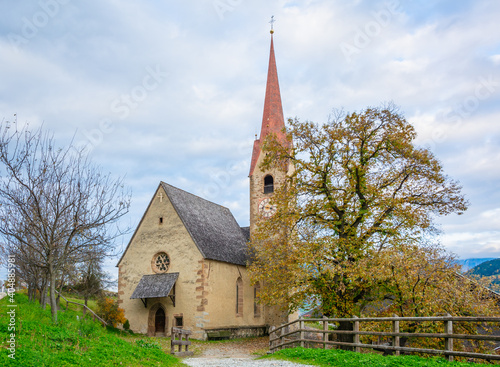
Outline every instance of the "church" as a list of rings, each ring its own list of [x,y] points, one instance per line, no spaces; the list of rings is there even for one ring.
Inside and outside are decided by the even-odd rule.
[[[273,215],[272,196],[276,186],[282,182],[292,167],[262,172],[259,167],[263,159],[262,144],[267,135],[273,133],[282,141],[286,141],[283,131],[284,121],[273,43],[272,29],[268,73],[260,138],[255,140],[250,163],[250,227],[240,227],[229,209],[182,190],[164,182],[160,182],[125,251],[119,261],[118,302],[130,324],[131,330],[151,336],[168,336],[170,328],[174,326],[190,330],[194,339],[228,338],[265,335],[270,326],[287,322],[290,316],[275,307],[268,307],[257,302],[262,284],[251,284],[247,268],[249,260],[248,242],[260,219]]]

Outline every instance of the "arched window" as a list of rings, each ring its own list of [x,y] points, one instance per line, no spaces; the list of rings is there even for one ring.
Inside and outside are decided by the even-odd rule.
[[[243,283],[241,278],[240,276],[237,280],[236,285],[236,316],[243,316]]]
[[[254,286],[254,317],[260,317],[261,313],[261,306],[259,302],[260,284],[258,281]]]
[[[269,175],[266,175],[264,179],[264,194],[273,193],[274,191],[274,181],[273,176]]]

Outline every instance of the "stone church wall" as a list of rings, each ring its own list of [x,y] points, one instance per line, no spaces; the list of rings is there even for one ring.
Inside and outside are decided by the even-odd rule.
[[[196,339],[207,339],[207,330],[220,329],[231,330],[231,336],[252,335],[261,335],[267,330],[266,319],[267,314],[261,305],[262,310],[257,317],[254,313],[254,287],[250,285],[250,281],[246,267],[217,261],[204,259],[183,224],[162,188],[160,186],[136,231],[119,266],[119,278],[118,293],[120,306],[125,310],[125,317],[129,320],[131,328],[134,332],[154,335],[154,314],[160,306],[165,310],[167,335],[174,322],[174,317],[182,317],[184,328],[194,331],[192,337]],[[143,275],[154,274],[152,260],[155,254],[162,251],[167,253],[170,259],[170,266],[167,272],[179,272],[179,277],[175,286],[175,308],[169,297],[148,299],[147,309],[140,299],[129,299]],[[239,277],[242,282],[242,298],[243,312],[237,316],[236,307],[236,283]],[[163,218],[161,224],[159,218]]]
[[[202,326],[205,328],[231,328],[247,326],[264,326],[266,321],[262,312],[256,316],[254,312],[254,288],[250,283],[250,279],[246,267],[226,263],[222,262],[205,260],[208,270],[207,274],[208,292],[206,309],[209,321]],[[237,314],[237,309],[236,286],[239,277],[241,280],[243,297],[239,298],[240,306],[242,302],[242,312]]]
[[[150,310],[159,304],[163,306],[166,314],[166,330],[171,327],[175,316],[182,316],[184,325],[195,325],[200,312],[196,309],[200,302],[196,288],[200,263],[204,260],[162,188],[160,186],[141,221],[119,266],[119,278],[118,293],[120,306],[125,310],[125,317],[129,320],[132,331],[151,335],[151,323]],[[140,299],[129,299],[143,275],[155,274],[152,265],[152,260],[155,254],[162,251],[167,253],[170,259],[169,273],[179,272],[179,277],[175,285],[176,303],[174,308],[171,299],[167,297],[163,298],[149,299],[147,309]]]

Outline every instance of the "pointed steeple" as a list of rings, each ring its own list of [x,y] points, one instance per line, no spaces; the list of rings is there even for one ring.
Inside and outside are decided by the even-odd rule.
[[[263,115],[260,138],[255,140],[254,144],[250,172],[252,176],[261,150],[261,146],[268,134],[272,133],[276,134],[279,140],[286,143],[286,137],[282,130],[285,126],[280,92],[274,51],[273,38],[274,31],[271,28],[271,40],[269,64]]]

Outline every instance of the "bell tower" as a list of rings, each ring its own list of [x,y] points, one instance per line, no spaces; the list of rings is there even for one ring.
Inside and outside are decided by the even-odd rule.
[[[272,204],[272,197],[273,193],[278,186],[284,182],[287,172],[282,169],[269,169],[262,171],[259,167],[266,155],[262,150],[262,146],[266,138],[270,134],[275,134],[279,141],[288,144],[285,134],[283,130],[285,126],[275,58],[273,40],[273,32],[272,24],[275,20],[271,19],[271,38],[270,53],[264,107],[262,123],[260,133],[260,137],[254,141],[251,164],[249,173],[250,183],[250,236],[254,232],[259,218],[266,218],[272,216],[276,209]]]

